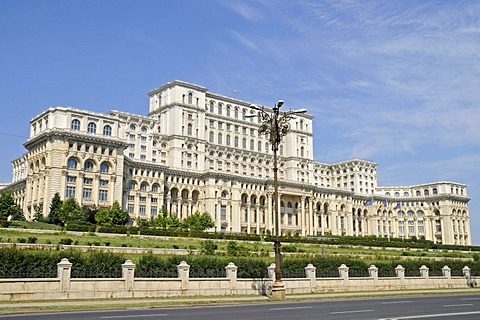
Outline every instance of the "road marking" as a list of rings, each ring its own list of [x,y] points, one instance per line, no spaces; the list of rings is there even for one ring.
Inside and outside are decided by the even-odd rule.
[[[455,313],[435,314],[420,315],[408,316],[387,318],[385,318],[377,319],[380,320],[402,320],[415,319],[430,318],[447,317],[452,316],[471,315],[476,314],[480,314],[480,311],[474,311],[470,312],[461,312]]]
[[[167,316],[167,314],[141,314],[139,315],[130,315],[112,316],[104,316],[100,318],[103,319],[109,319],[126,318],[131,318],[148,317],[165,316]]]
[[[480,298],[462,298],[464,299],[460,299],[464,301],[469,300],[480,300]]]
[[[346,311],[334,312],[330,312],[331,315],[336,314],[341,314],[358,313],[368,312],[372,312],[375,310],[352,310],[350,311]]]
[[[413,301],[392,301],[390,302],[382,302],[382,304],[397,304],[406,303],[410,303]]]
[[[443,307],[460,307],[467,306],[471,306],[474,304],[453,304],[451,305],[443,305]]]
[[[273,308],[269,309],[270,311],[287,310],[304,309],[310,309],[314,307],[312,306],[300,306],[298,307],[289,307],[277,308]]]

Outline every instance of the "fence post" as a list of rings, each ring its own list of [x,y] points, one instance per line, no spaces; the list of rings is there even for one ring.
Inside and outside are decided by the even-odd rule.
[[[305,266],[305,270],[306,278],[310,279],[310,285],[312,292],[316,289],[316,267],[311,264],[308,264],[306,268]]]
[[[377,285],[378,283],[378,269],[375,265],[371,265],[368,269],[369,275],[374,280],[374,284]]]
[[[60,288],[59,288],[61,292],[68,292],[70,287],[71,271],[72,264],[67,258],[63,258],[57,265],[57,276],[60,280]]]
[[[451,268],[449,268],[446,264],[442,269],[442,273],[443,277],[444,277],[450,280],[451,278]]]
[[[232,262],[231,262],[225,267],[226,271],[226,277],[230,279],[230,289],[232,290],[236,290],[237,286],[237,273],[238,267]]]
[[[274,281],[276,280],[275,275],[275,270],[276,266],[275,263],[273,263],[267,268],[268,270],[268,278],[269,280]]]
[[[405,277],[405,268],[403,266],[399,265],[397,265],[397,267],[395,269],[396,277],[400,278],[401,281],[404,281]]]
[[[465,266],[462,270],[463,274],[465,278],[470,279],[471,276],[470,269],[468,266]]]
[[[429,268],[424,265],[422,265],[419,270],[420,270],[420,277],[425,278],[423,279],[428,279],[429,277]]]
[[[126,260],[124,264],[122,264],[122,278],[125,279],[125,289],[129,291],[133,290],[134,282],[134,276],[135,264],[130,260]]]
[[[340,277],[341,278],[344,280],[344,286],[348,286],[349,274],[349,267],[348,267],[344,264],[343,264],[338,268]]]
[[[177,266],[178,276],[178,277],[181,281],[181,286],[182,294],[184,294],[184,291],[187,291],[189,286],[189,271],[190,267],[185,261],[181,261],[179,265]]]

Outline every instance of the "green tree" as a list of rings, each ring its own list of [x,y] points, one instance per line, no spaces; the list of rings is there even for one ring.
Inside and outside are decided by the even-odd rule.
[[[24,214],[19,205],[15,203],[13,196],[13,191],[5,191],[0,193],[0,220],[7,220],[10,216],[12,220],[25,220]]]
[[[180,228],[181,224],[181,223],[180,219],[176,216],[169,213],[166,207],[167,206],[162,206],[162,210],[160,214],[156,217],[151,219],[150,224],[151,227],[161,228],[165,230],[168,229],[173,230],[171,229],[176,229]]]
[[[188,229],[194,231],[205,231],[206,229],[213,228],[215,225],[213,220],[210,215],[206,212],[202,213],[196,212],[195,213],[188,217],[184,219],[182,224],[183,228]]]
[[[62,225],[63,224],[61,219],[60,218],[60,210],[63,204],[63,203],[60,197],[60,195],[57,191],[52,199],[50,206],[50,210],[49,214],[47,218],[47,223],[52,224],[58,225]]]
[[[59,211],[59,217],[60,219],[64,224],[69,223],[80,223],[85,222],[85,219],[84,212],[78,203],[75,198],[67,198],[63,203]]]
[[[123,210],[120,205],[116,200],[110,208],[100,208],[95,215],[95,221],[97,224],[110,226],[113,225],[123,225],[127,223],[129,218],[128,213]]]

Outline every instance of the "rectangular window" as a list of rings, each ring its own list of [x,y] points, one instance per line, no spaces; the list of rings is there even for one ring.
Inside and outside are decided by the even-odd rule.
[[[108,180],[102,180],[104,179],[100,180],[100,186],[104,187],[107,186],[108,186],[109,182]]]
[[[145,142],[147,139],[147,137],[145,136],[141,136],[141,141]]]
[[[157,214],[157,208],[156,206],[152,206],[151,209],[151,214],[152,216],[156,216]]]
[[[133,214],[134,212],[134,204],[128,204],[127,209],[129,214]]]
[[[146,156],[144,155],[140,155],[140,159],[142,160],[146,160]]]
[[[151,198],[151,203],[157,203],[158,202],[158,198]]]
[[[145,215],[146,213],[146,206],[144,205],[140,205],[139,208],[139,214],[141,215]]]
[[[90,188],[84,188],[83,191],[83,199],[87,200],[91,200],[92,196],[92,189]]]
[[[67,182],[70,183],[75,183],[77,178],[74,176],[67,176]]]
[[[135,200],[135,196],[131,195],[128,196],[128,201],[134,202],[133,201]]]
[[[108,199],[108,190],[99,190],[99,201],[102,202],[106,202]]]
[[[72,186],[68,186],[66,187],[65,198],[71,198],[75,197],[75,195],[76,187]]]
[[[84,178],[84,184],[87,185],[92,185],[93,181],[93,179],[91,178]]]
[[[140,202],[146,202],[146,197],[145,196],[141,196],[140,198]]]

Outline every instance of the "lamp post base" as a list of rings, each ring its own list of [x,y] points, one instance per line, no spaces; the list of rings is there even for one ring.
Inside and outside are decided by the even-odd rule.
[[[285,288],[284,284],[280,281],[274,281],[272,288],[272,299],[274,300],[281,301],[285,300]]]

